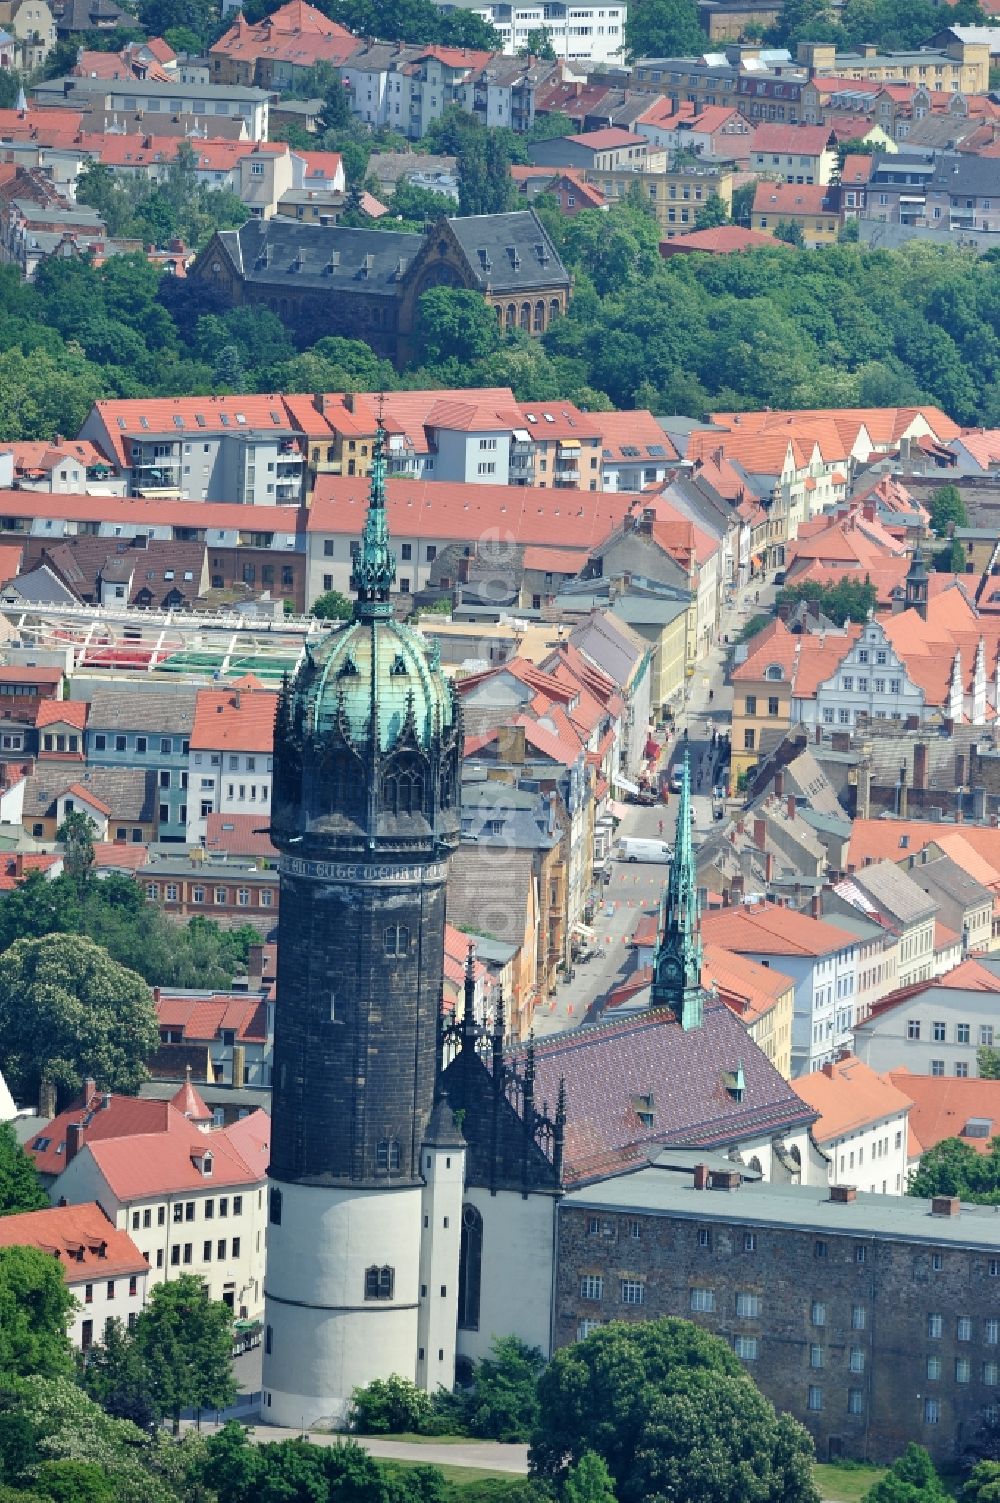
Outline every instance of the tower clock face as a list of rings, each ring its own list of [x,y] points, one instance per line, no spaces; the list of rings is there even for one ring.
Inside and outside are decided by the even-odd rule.
[[[668,983],[673,984],[679,981],[682,975],[682,968],[680,963],[676,958],[670,957],[665,959],[661,967],[661,979]]]

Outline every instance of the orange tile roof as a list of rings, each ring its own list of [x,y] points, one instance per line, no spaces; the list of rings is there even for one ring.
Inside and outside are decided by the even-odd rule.
[[[753,214],[781,215],[813,215],[836,214],[835,210],[828,207],[828,189],[820,184],[798,184],[761,182],[757,185],[753,203]]]
[[[775,237],[764,232],[735,225],[722,225],[710,229],[698,230],[662,241],[660,245],[661,255],[671,255],[680,250],[713,254],[726,254],[764,248],[782,248],[787,242],[776,241]]]
[[[822,1070],[791,1080],[791,1087],[800,1098],[820,1114],[812,1130],[818,1143],[828,1143],[861,1131],[888,1118],[907,1114],[911,1105],[910,1098],[894,1084],[851,1055],[823,1066]]]
[[[126,436],[146,439],[159,433],[175,436],[218,431],[226,426],[230,431],[285,430],[293,427],[281,394],[256,395],[117,399],[99,400],[95,405],[95,413],[101,419],[120,467],[128,467],[123,443]],[[245,143],[226,143],[237,146]]]
[[[40,702],[35,719],[35,729],[41,729],[46,726],[59,723],[71,725],[81,730],[85,728],[90,702],[79,700],[46,699]]]
[[[189,1079],[187,1079],[170,1100],[170,1105],[178,1111],[190,1122],[200,1124],[213,1122],[214,1117]]]
[[[209,995],[177,995],[158,989],[154,997],[159,1027],[182,1031],[184,1039],[202,1043],[218,1040],[223,1029],[232,1030],[239,1042],[265,1042],[267,1030],[266,1007],[259,996],[242,993],[216,993]]]
[[[119,842],[94,842],[94,863],[97,868],[112,870],[137,870],[146,864],[148,857],[148,849],[147,845]]]
[[[702,934],[706,945],[716,945],[734,952],[820,956],[827,955],[855,945],[857,937],[831,923],[768,902],[711,911],[702,915]]]
[[[898,862],[908,855],[919,851],[932,841],[936,843],[956,833],[956,825],[917,820],[883,819],[853,820],[851,838],[846,859],[848,864],[860,869],[868,858],[874,860],[887,859]],[[960,828],[961,837],[991,866],[1000,869],[1000,829],[963,823]],[[961,857],[948,853],[961,864]]]
[[[909,1123],[911,1131],[910,1153],[924,1153],[946,1139],[956,1137],[980,1154],[989,1154],[991,1137],[1000,1135],[1000,1081],[945,1076],[941,1077],[914,1074],[903,1068],[887,1072],[886,1078],[893,1087],[912,1101]],[[967,1135],[964,1130],[974,1117],[990,1122],[993,1128],[986,1137]]]
[[[183,1129],[184,1119],[170,1108],[166,1102],[112,1095],[106,1106],[101,1091],[94,1091],[85,1098],[84,1094],[40,1130],[25,1146],[39,1173],[50,1176],[60,1174],[67,1162],[65,1149],[67,1130],[71,1124],[83,1124],[82,1143],[87,1144],[106,1138],[166,1133]]]
[[[869,180],[872,171],[873,157],[869,154],[863,154],[847,153],[844,158],[841,174],[841,185],[848,186],[855,184],[866,184]]]
[[[820,155],[829,147],[830,129],[824,125],[815,126],[764,122],[756,127],[750,149],[755,152],[791,153],[799,155]]]
[[[267,1114],[259,1111],[230,1128],[205,1133],[172,1108],[183,1127],[173,1132],[134,1137],[107,1138],[87,1143],[86,1149],[117,1200],[123,1202],[215,1186],[235,1187],[257,1185],[266,1177],[266,1155],[261,1163],[259,1149],[251,1163],[237,1143],[256,1143],[264,1134],[264,1122],[269,1129]],[[212,1156],[212,1174],[208,1178],[196,1162],[210,1152]],[[246,1127],[255,1118],[265,1120]]]
[[[205,848],[209,851],[225,852],[229,855],[261,856],[276,859],[277,852],[271,841],[267,828],[262,826],[262,815],[212,813],[207,816],[206,827]]]
[[[747,1023],[755,1022],[767,1014],[788,991],[794,988],[794,980],[771,967],[765,966],[716,945],[709,944],[704,947],[701,981],[704,987],[716,987],[721,1000]]]
[[[647,463],[651,460],[661,463],[679,458],[677,449],[649,410],[642,410],[593,413],[591,418],[599,433],[605,453],[605,459],[631,459]],[[622,454],[622,445],[640,450],[638,455]],[[657,456],[648,454],[649,446],[658,446],[663,452]]]
[[[105,803],[90,790],[75,782],[65,788],[64,793],[80,799],[90,806],[109,817],[112,813],[111,807]]]
[[[191,750],[221,750],[225,752],[271,753],[273,746],[273,726],[278,695],[268,691],[234,691],[228,689],[203,689],[198,692],[194,721],[190,741]]]
[[[149,1265],[128,1234],[114,1227],[96,1202],[85,1202],[26,1213],[0,1216],[0,1247],[30,1246],[57,1257],[69,1285],[93,1282],[97,1278],[108,1278],[147,1272]]]

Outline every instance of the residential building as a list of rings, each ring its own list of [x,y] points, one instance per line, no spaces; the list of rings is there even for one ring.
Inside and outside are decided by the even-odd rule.
[[[198,844],[207,834],[207,819],[213,812],[229,815],[258,814],[262,824],[268,825],[271,811],[273,731],[277,695],[245,680],[225,689],[199,689],[189,747],[187,843]]]
[[[815,1142],[829,1159],[831,1185],[851,1185],[874,1194],[905,1195],[908,1181],[907,1123],[912,1103],[905,1093],[848,1052],[814,1072],[798,1077],[792,1085],[797,1094],[820,1114],[812,1129]]]
[[[34,73],[42,67],[56,44],[57,34],[55,13],[44,0],[0,0],[0,25],[9,39],[9,62],[4,65],[27,74]]]
[[[916,1436],[938,1462],[955,1461],[993,1399],[998,1378],[995,1280],[1000,1276],[1000,1231],[991,1207],[965,1206],[947,1196],[932,1201],[858,1193],[850,1183],[793,1185],[762,1181],[722,1157],[665,1152],[649,1167],[571,1191],[559,1202],[557,1273],[552,1305],[555,1346],[567,1346],[607,1320],[647,1320],[668,1316],[691,1320],[731,1346],[767,1399],[808,1426],[820,1456],[891,1463]]]
[[[844,898],[894,931],[898,937],[896,981],[899,989],[929,978],[934,974],[935,925],[938,911],[938,902],[922,889],[903,868],[886,859],[867,864],[836,885],[837,891]]]
[[[787,184],[827,186],[831,183],[838,165],[834,137],[824,126],[802,125],[787,125],[764,123],[756,127],[750,149],[750,167],[755,173],[782,180]]]
[[[531,33],[544,29],[557,58],[573,62],[603,63],[619,59],[624,45],[624,31],[628,10],[624,3],[594,4],[586,0],[448,0],[434,0],[439,10],[447,13],[462,9],[480,16],[500,33],[505,56],[514,57],[528,49]]]
[[[700,209],[713,197],[717,197],[730,209],[732,200],[733,173],[722,167],[710,165],[681,166],[646,170],[640,162],[629,166],[585,169],[586,180],[599,188],[609,203],[626,198],[634,188],[653,209],[661,235],[664,239],[693,230]]]
[[[159,805],[156,775],[153,769],[88,767],[84,769],[46,767],[41,761],[24,782],[22,821],[25,832],[35,839],[51,841],[69,812],[84,813],[94,825],[97,840],[146,845],[157,837]]]
[[[204,853],[195,850],[190,856],[174,856],[164,851],[148,858],[135,873],[148,898],[158,904],[166,916],[185,923],[198,916],[206,917],[223,927],[253,926],[264,940],[273,940],[279,915],[279,882],[274,857],[214,855],[205,846]],[[249,820],[249,815],[209,815],[205,821],[219,820],[224,824],[233,819]],[[264,810],[251,822],[258,831],[269,816]],[[234,784],[234,795],[239,791],[240,784]],[[228,781],[221,786],[228,791]]]
[[[157,823],[154,839],[166,842],[179,842],[187,839],[189,755],[189,742],[195,714],[196,689],[178,686],[125,684],[110,686],[86,684],[78,678],[72,688],[89,694],[89,711],[84,741],[89,768],[151,768],[154,774],[157,793]],[[79,702],[74,700],[67,703],[75,709]]]
[[[760,902],[708,912],[701,919],[705,940],[761,964],[772,964],[796,983],[791,1048],[792,1077],[814,1070],[851,1044],[857,979],[857,936],[830,923],[768,902]]]
[[[363,339],[380,355],[402,364],[411,356],[418,297],[447,274],[455,285],[478,291],[495,311],[501,327],[540,336],[567,309],[572,283],[536,213],[530,209],[508,214],[441,220],[430,234],[406,234],[300,224],[278,216],[268,220],[251,220],[240,229],[217,232],[193,264],[188,276],[209,286],[220,300],[234,306],[264,306],[279,314],[292,333],[304,343],[313,343],[321,333]]]
[[[630,412],[594,413],[591,420],[599,429],[602,449],[601,488],[605,490],[636,492],[664,481],[678,460],[677,451],[648,409]]]
[[[131,496],[233,502],[256,506],[296,504],[302,499],[304,459],[298,436],[280,397],[224,397],[108,400],[95,403],[80,432],[113,460],[119,473],[126,476]]]
[[[956,1138],[979,1154],[987,1155],[1000,1124],[1000,1082],[994,1080],[960,1079],[916,1074],[905,1068],[889,1071],[886,1078],[912,1102],[908,1118],[909,1136],[909,1171],[915,1172],[923,1155],[945,1140]]]
[[[804,244],[808,249],[836,243],[840,227],[840,212],[834,193],[818,185],[813,186],[760,182],[755,191],[751,222],[755,230],[774,234],[776,229],[794,224],[801,230]]]
[[[220,119],[241,122],[251,141],[268,140],[268,93],[263,89],[233,85],[188,85],[175,80],[162,84],[129,77],[112,79],[70,76],[40,81],[33,86],[33,96],[43,108],[64,106],[76,110],[100,108],[121,113],[142,110],[149,129],[157,114],[209,114]]]
[[[149,1266],[149,1284],[159,1284],[184,1273],[196,1276],[213,1299],[223,1301],[237,1317],[257,1316],[263,1305],[265,1207],[270,1121],[260,1110],[226,1128],[208,1130],[212,1116],[189,1083],[174,1098],[180,1105],[149,1101],[134,1104],[166,1113],[166,1125],[156,1132],[83,1140],[75,1147],[72,1131],[67,1141],[66,1162],[50,1193],[72,1204],[96,1200],[115,1227],[130,1234]],[[186,1098],[194,1103],[188,1114],[181,1110]]]
[[[95,1201],[5,1216],[0,1221],[0,1247],[30,1246],[58,1260],[74,1302],[67,1334],[75,1350],[86,1353],[95,1342],[102,1342],[108,1323],[117,1319],[131,1331],[145,1303],[149,1270],[148,1262],[126,1230],[117,1228]]]
[[[714,944],[704,946],[702,985],[706,990],[713,991],[745,1025],[749,1036],[785,1081],[791,1078],[791,1049],[795,987],[794,980],[772,966],[759,964]]]
[[[229,1085],[237,1089],[248,1087],[270,1088],[273,1046],[273,987],[262,992],[226,993],[154,988],[154,997],[160,1034],[160,1047],[150,1063],[150,1073],[156,1078],[176,1078],[188,1070],[197,1082]]]
[[[830,74],[840,79],[921,84],[935,91],[973,95],[986,93],[989,85],[990,47],[987,43],[961,41],[956,39],[940,50],[929,48],[881,53],[873,46],[867,46],[858,53],[838,53],[830,43],[799,43],[796,59],[815,76]]]
[[[875,1004],[868,1019],[858,1025],[855,1035],[856,1054],[867,1064],[880,1073],[904,1068],[913,1074],[964,1079],[978,1078],[977,1049],[1000,1041],[995,991],[947,985],[943,978],[926,987],[898,990]]]
[[[278,92],[288,92],[307,70],[323,63],[337,67],[344,63],[361,45],[351,33],[304,0],[290,0],[259,22],[248,23],[238,8],[234,24],[208,49],[212,84],[253,86]],[[234,7],[224,4],[223,14]]]
[[[528,148],[529,161],[536,165],[604,172],[625,169],[650,170],[655,166],[662,168],[666,164],[660,152],[652,160],[648,140],[629,130],[613,127],[584,133],[534,142]]]
[[[747,160],[753,133],[751,126],[733,107],[715,106],[699,111],[691,104],[686,103],[675,106],[673,100],[661,95],[636,118],[634,125],[635,132],[649,141],[651,146],[674,152],[683,150],[709,161]]]
[[[921,888],[936,905],[938,922],[943,923],[960,937],[963,955],[994,949],[993,938],[994,892],[939,847],[930,842],[918,853],[912,853],[905,858],[904,868],[917,886]]]

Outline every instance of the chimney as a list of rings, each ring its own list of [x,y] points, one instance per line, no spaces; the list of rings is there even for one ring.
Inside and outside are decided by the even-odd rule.
[[[94,1079],[90,1078],[86,1078],[83,1084],[84,1109],[88,1108],[93,1097],[96,1093],[96,1084]]]
[[[523,766],[525,758],[525,728],[521,726],[499,726],[497,734],[498,759],[502,762]]]
[[[765,881],[769,887],[773,881],[773,873],[774,859],[772,853],[768,852],[765,855]]]
[[[82,1145],[83,1128],[81,1123],[72,1123],[67,1126],[66,1132],[65,1153],[66,1164],[70,1163],[76,1155]]]
[[[232,1071],[232,1087],[237,1088],[243,1088],[246,1083],[245,1056],[245,1046],[237,1043],[233,1048]]]
[[[964,786],[966,781],[966,762],[964,753],[957,752],[955,756],[955,779],[956,787],[960,788]]]
[[[830,1191],[830,1198],[831,1202],[844,1204],[852,1202],[856,1199],[856,1187],[847,1185],[832,1185]]]
[[[733,877],[731,884],[731,891],[734,902],[741,903],[744,895],[744,878],[741,872]]]
[[[764,820],[759,818],[754,819],[753,833],[754,843],[761,852],[765,852],[766,840],[766,825]]]
[[[698,1190],[703,1190],[707,1189],[709,1182],[709,1170],[707,1164],[699,1163],[694,1167],[694,1188]]]
[[[819,920],[822,918],[822,900],[821,895],[817,893],[812,896],[810,902],[810,913],[813,918]]]
[[[934,1196],[931,1202],[931,1216],[959,1217],[961,1206],[960,1198],[956,1196]]]
[[[264,973],[264,947],[262,943],[249,945],[247,970],[249,981],[258,983],[262,982]]]
[[[787,818],[793,822],[796,816],[797,805],[796,796],[790,793],[787,797]]]
[[[39,1087],[38,1116],[47,1122],[51,1120],[56,1114],[56,1093],[54,1084],[46,1079],[41,1079]]]
[[[915,790],[926,790],[927,786],[928,758],[928,747],[926,743],[919,743],[914,746],[913,755],[913,786]]]
[[[714,1190],[734,1191],[739,1188],[741,1181],[741,1175],[738,1169],[732,1170],[719,1170],[711,1171],[709,1177],[709,1187]]]
[[[775,796],[779,799],[784,796],[784,770],[779,768],[775,773],[773,783],[773,789]]]
[[[871,765],[863,762],[858,764],[857,773],[857,786],[855,816],[859,819],[866,819],[870,818],[871,796]]]
[[[901,818],[906,818],[908,813],[908,800],[907,769],[905,765],[900,767],[899,772],[898,797],[898,813]]]

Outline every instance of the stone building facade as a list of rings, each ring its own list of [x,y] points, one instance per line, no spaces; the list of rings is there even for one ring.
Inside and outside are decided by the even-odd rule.
[[[847,1189],[765,1184],[722,1158],[677,1167],[678,1155],[665,1151],[655,1166],[570,1193],[559,1206],[553,1325],[555,1346],[568,1345],[604,1322],[673,1316],[692,1320],[730,1344],[766,1397],[809,1427],[821,1460],[843,1456],[888,1463],[916,1439],[940,1462],[960,1455],[987,1415],[1000,1409],[1000,1231],[993,1208],[866,1194]]]

